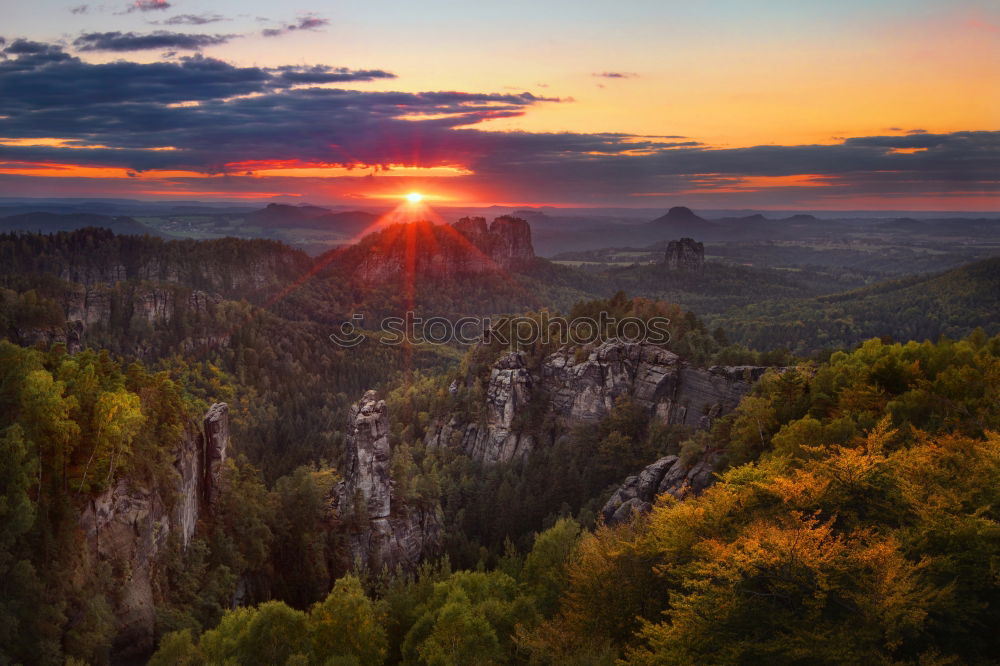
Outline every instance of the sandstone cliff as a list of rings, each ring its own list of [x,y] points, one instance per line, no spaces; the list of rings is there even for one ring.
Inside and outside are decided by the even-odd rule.
[[[341,566],[346,569],[359,564],[373,571],[400,567],[412,571],[423,558],[436,556],[441,551],[442,533],[440,508],[410,504],[397,497],[391,477],[391,453],[388,435],[389,425],[386,406],[375,391],[368,391],[350,409],[347,424],[346,461],[343,480],[334,487],[331,500],[335,518],[343,529],[346,545]]]
[[[487,228],[486,219],[482,217],[466,217],[453,224],[453,228],[464,236],[483,253],[499,266],[508,268],[520,261],[532,259],[535,255],[531,239],[531,226],[526,220],[511,216],[497,217]]]
[[[710,427],[713,420],[732,410],[767,368],[747,366],[696,368],[682,361],[676,354],[651,344],[613,340],[596,347],[580,360],[576,347],[563,348],[545,358],[537,372],[529,371],[523,353],[513,352],[504,355],[493,365],[486,389],[483,419],[471,422],[461,409],[432,423],[426,439],[427,446],[450,446],[459,448],[474,459],[490,464],[518,459],[528,454],[537,444],[534,433],[523,427],[530,406],[550,415],[564,426],[595,423],[607,416],[618,398],[627,395],[664,423],[704,429]]]
[[[313,262],[303,253],[273,241],[225,239],[213,241],[167,241],[146,237],[118,236],[104,229],[86,229],[47,236],[32,234],[19,235],[2,272],[51,276],[40,283],[39,293],[53,302],[44,317],[19,315],[10,318],[12,328],[0,332],[23,345],[65,343],[72,353],[85,346],[112,346],[117,352],[141,357],[164,351],[165,337],[179,351],[227,343],[232,322],[220,323],[219,309],[227,299],[260,304],[305,274]],[[21,312],[15,292],[0,295],[0,311]],[[189,337],[177,341],[175,329],[183,329]],[[101,333],[112,331],[111,340]]]
[[[697,495],[711,484],[716,460],[716,454],[707,454],[692,464],[685,464],[675,455],[663,457],[642,470],[639,474],[627,477],[603,507],[601,514],[606,524],[613,525],[630,519],[634,512],[644,513],[650,511],[657,496],[668,493],[680,500],[689,495]]]
[[[177,473],[174,487],[165,489],[142,486],[126,478],[119,479],[106,491],[90,500],[81,515],[80,522],[89,556],[110,563],[113,570],[122,575],[115,611],[118,626],[115,651],[119,657],[147,654],[153,647],[155,616],[152,582],[157,558],[172,533],[176,533],[185,548],[190,542],[200,517],[210,511],[221,483],[222,468],[229,442],[228,405],[218,402],[210,408],[199,425],[190,427],[177,447],[174,467]]]
[[[690,238],[681,238],[680,240],[670,241],[665,254],[665,263],[668,270],[687,272],[704,272],[704,243],[697,242]]]
[[[133,343],[121,351],[140,357],[164,351],[156,348],[156,340],[149,333],[153,331],[168,331],[178,318],[198,333],[179,342],[180,351],[187,351],[202,346],[217,346],[226,344],[230,338],[229,331],[219,324],[222,297],[216,294],[169,284],[157,284],[146,282],[123,282],[115,284],[76,285],[71,289],[67,289],[59,304],[63,311],[63,320],[42,326],[21,326],[12,331],[13,339],[20,344],[30,346],[40,342],[47,346],[57,343],[64,343],[71,354],[79,351],[93,338],[114,327],[128,331]]]
[[[452,225],[438,225],[425,221],[392,225],[365,237],[358,245],[348,248],[338,255],[338,264],[349,267],[353,277],[365,283],[382,283],[410,274],[427,277],[450,278],[457,276],[511,270],[534,258],[530,225],[520,218],[502,216],[488,224],[483,217],[463,218]]]
[[[184,285],[190,288],[219,294],[225,298],[245,298],[252,302],[272,295],[273,291],[300,277],[313,264],[307,255],[275,241],[226,239],[207,241],[172,241],[116,235],[103,230],[87,230],[56,237],[44,249],[50,255],[45,271],[56,274],[65,281],[91,287],[129,281]]]

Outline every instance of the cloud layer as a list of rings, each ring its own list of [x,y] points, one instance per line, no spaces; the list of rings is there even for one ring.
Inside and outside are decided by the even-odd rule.
[[[134,2],[129,5],[126,11],[128,12],[139,11],[143,12],[154,11],[162,11],[170,8],[171,4],[165,0],[134,0]]]
[[[296,31],[307,30],[316,30],[329,24],[330,20],[313,15],[308,15],[300,18],[296,23],[288,24],[278,28],[270,28],[262,30],[261,34],[266,37],[274,37]]]
[[[172,62],[91,64],[51,44],[16,40],[7,45],[0,66],[0,133],[0,162],[25,165],[55,163],[123,168],[138,172],[159,169],[230,175],[227,186],[236,191],[261,182],[245,174],[268,165],[460,167],[472,175],[456,176],[455,183],[466,191],[489,192],[496,200],[649,204],[648,198],[740,193],[740,200],[765,204],[855,196],[905,197],[930,192],[952,195],[996,196],[1000,190],[1000,132],[913,133],[848,138],[834,145],[762,146],[718,150],[683,137],[649,137],[612,133],[544,133],[487,131],[481,124],[491,119],[519,116],[538,104],[560,102],[528,93],[396,92],[352,90],[329,85],[394,78],[392,73],[377,69],[356,70],[330,66],[241,67],[198,55]],[[85,34],[75,44],[79,50],[133,50],[136,39],[158,36],[161,42],[140,48],[190,48],[177,32],[139,36],[126,33]],[[23,145],[41,137],[62,139],[58,145]]]
[[[113,31],[115,32],[102,32],[84,33],[74,40],[73,46],[80,51],[110,51],[123,52],[159,49],[198,50],[205,47],[223,44],[236,37],[236,35],[224,35],[192,34],[164,31],[156,31],[146,34]]]

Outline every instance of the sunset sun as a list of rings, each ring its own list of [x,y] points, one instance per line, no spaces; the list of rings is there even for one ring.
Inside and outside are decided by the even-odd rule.
[[[424,195],[418,192],[412,192],[408,194],[407,193],[406,198],[409,202],[414,204],[422,202],[424,198]]]

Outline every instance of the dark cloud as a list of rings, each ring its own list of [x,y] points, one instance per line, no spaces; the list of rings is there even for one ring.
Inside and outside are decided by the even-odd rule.
[[[58,53],[62,50],[57,46],[46,44],[47,43],[36,42],[24,39],[17,39],[4,49],[4,52],[9,55],[40,55],[50,53]],[[1,39],[0,44],[5,43]]]
[[[596,77],[612,79],[622,79],[637,78],[639,74],[627,72],[606,71],[606,72],[593,73],[592,76]]]
[[[296,25],[296,29],[303,30],[310,30],[319,28],[329,24],[327,19],[314,16],[308,16],[298,21],[300,22]]]
[[[52,47],[48,51],[36,52],[0,63],[0,86],[6,93],[0,97],[0,113],[18,115],[26,113],[25,120],[74,109],[86,116],[94,106],[122,105],[152,106],[230,97],[261,92],[269,89],[273,75],[263,69],[251,67],[239,68],[217,60],[200,56],[187,57],[178,62],[135,63],[122,61],[92,65]],[[17,41],[6,52],[17,46]]]
[[[313,15],[307,15],[299,19],[297,23],[287,25],[277,28],[269,28],[262,30],[262,35],[266,37],[273,37],[282,35],[290,32],[302,30],[315,30],[329,24],[329,20],[324,18]]]
[[[363,81],[379,79],[392,79],[396,78],[395,74],[382,70],[352,70],[342,67],[336,68],[324,65],[318,65],[310,67],[300,67],[288,66],[280,67],[275,70],[278,74],[276,78],[282,85],[290,86],[295,85],[332,83],[354,81]]]
[[[156,31],[147,34],[129,33],[116,32],[83,33],[72,43],[79,51],[109,51],[124,52],[157,49],[197,50],[209,46],[224,44],[238,35],[223,35],[191,34],[163,31]]]
[[[46,119],[64,116],[86,118],[97,108],[114,118],[133,109],[142,109],[149,113],[160,112],[162,106],[219,100],[274,91],[303,81],[300,77],[314,80],[328,74],[335,76],[339,81],[368,80],[394,77],[391,73],[380,70],[353,70],[330,67],[286,67],[270,70],[254,67],[237,67],[225,62],[200,55],[184,57],[177,62],[140,63],[121,61],[93,65],[61,51],[58,47],[18,39],[7,48],[6,53],[20,56],[0,63],[0,114],[24,117],[23,121],[39,125],[39,131],[45,131]],[[529,103],[534,100],[517,96],[506,96]],[[168,115],[177,112],[169,108],[163,111]]]
[[[70,8],[70,13],[79,15],[87,13],[89,9],[89,5],[85,4],[81,4]]]
[[[205,13],[201,14],[184,14],[176,15],[161,22],[166,25],[202,25],[230,20],[225,16],[218,14]]]
[[[10,58],[0,62],[0,136],[12,138],[59,137],[73,142],[71,146],[2,146],[5,161],[60,162],[122,167],[136,172],[165,168],[214,173],[245,173],[249,163],[284,161],[301,164],[445,166],[461,165],[473,172],[462,181],[507,194],[514,200],[583,201],[622,201],[643,194],[699,191],[738,185],[749,176],[779,177],[812,174],[814,187],[776,188],[787,196],[848,196],[853,193],[893,196],[931,192],[1000,192],[1000,132],[926,133],[848,138],[832,145],[766,146],[717,149],[680,136],[643,136],[614,133],[487,132],[482,121],[519,115],[539,103],[561,101],[525,93],[411,92],[362,91],[309,85],[391,78],[384,70],[352,70],[327,66],[263,68],[241,67],[203,56],[185,57],[177,62],[89,64],[50,45],[17,40],[5,49]]]
[[[126,11],[129,12],[139,11],[143,12],[152,11],[162,11],[170,8],[171,4],[166,0],[136,0],[129,5]]]

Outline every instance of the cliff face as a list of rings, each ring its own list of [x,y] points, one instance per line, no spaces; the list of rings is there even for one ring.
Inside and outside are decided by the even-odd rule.
[[[217,310],[223,299],[217,294],[170,285],[141,282],[123,282],[111,285],[101,283],[89,286],[79,285],[63,294],[60,304],[66,322],[44,326],[21,327],[13,332],[15,341],[28,347],[42,341],[46,345],[57,343],[66,344],[68,351],[74,353],[82,349],[90,333],[97,329],[127,325],[129,329],[137,333],[133,346],[123,351],[142,357],[157,351],[151,339],[143,334],[143,328],[166,330],[178,317],[201,333],[183,340],[180,345],[182,352],[201,346],[218,346],[228,343],[230,335],[217,321]]]
[[[369,236],[341,256],[341,260],[351,266],[353,275],[363,282],[381,282],[398,278],[410,272],[417,275],[448,278],[461,275],[471,275],[512,269],[535,256],[531,241],[530,225],[521,219],[503,215],[489,224],[481,217],[463,218],[452,225],[437,225],[425,221],[393,225]]]
[[[511,216],[497,217],[487,228],[486,219],[482,217],[466,217],[453,224],[452,228],[464,236],[484,254],[498,265],[507,269],[519,261],[532,259],[535,255],[531,240],[531,226],[526,220]]]
[[[602,509],[602,516],[606,524],[611,525],[626,521],[636,512],[644,513],[650,511],[657,496],[666,493],[680,499],[690,495],[697,495],[710,485],[713,479],[714,467],[717,461],[715,454],[707,454],[692,464],[686,464],[674,455],[663,457],[642,470],[639,474],[627,477],[623,483],[615,492]]]
[[[682,238],[677,241],[670,241],[665,254],[665,262],[668,270],[688,272],[704,272],[704,246],[702,242],[697,242],[690,238]]]
[[[48,282],[42,293],[55,301],[61,313],[47,312],[43,322],[33,318],[15,322],[16,329],[1,332],[23,345],[65,343],[71,352],[80,349],[91,332],[102,327],[131,333],[133,347],[114,350],[139,357],[152,353],[149,330],[169,331],[171,322],[182,321],[186,330],[198,331],[179,345],[181,350],[227,343],[229,325],[218,325],[216,312],[224,300],[246,300],[251,303],[263,303],[278,291],[301,277],[313,264],[307,255],[276,242],[261,240],[166,241],[148,237],[118,236],[104,229],[85,229],[48,236],[31,234],[5,239],[5,274],[52,275],[65,282]]]
[[[441,549],[442,529],[439,506],[429,507],[408,504],[396,496],[391,475],[391,451],[388,437],[389,427],[386,405],[374,391],[368,391],[350,410],[347,424],[346,461],[344,479],[333,488],[331,500],[335,520],[345,527],[346,547],[341,565],[346,570],[358,562],[373,571],[400,566],[407,570],[413,570],[421,560],[439,554]]]
[[[99,250],[74,246],[73,239],[67,240],[64,259],[51,267],[61,279],[89,287],[129,281],[181,284],[191,288],[220,294],[226,298],[245,298],[252,302],[270,294],[276,286],[280,287],[301,276],[312,264],[307,255],[276,242],[259,240],[181,241],[160,242],[155,240],[111,236],[94,241],[101,246]]]
[[[219,402],[209,409],[199,427],[191,427],[178,444],[175,461],[177,476],[175,487],[166,490],[144,487],[123,477],[103,493],[92,499],[82,512],[80,523],[89,555],[95,559],[108,562],[123,576],[115,610],[118,626],[115,651],[121,657],[146,654],[153,647],[155,616],[152,583],[157,558],[172,533],[177,533],[185,548],[194,534],[199,517],[210,511],[221,484],[222,467],[229,442],[228,405]]]
[[[662,422],[704,429],[711,426],[712,420],[732,410],[767,368],[759,367],[715,367],[704,369],[691,367],[672,352],[650,344],[615,341],[605,342],[578,361],[576,348],[564,348],[545,358],[538,373],[529,373],[523,354],[516,352],[507,353],[494,364],[486,390],[484,417],[480,422],[471,422],[459,411],[431,425],[426,441],[429,446],[451,446],[484,463],[506,462],[525,456],[538,444],[522,426],[531,406],[553,416],[565,427],[597,422],[607,416],[618,398],[627,395]]]

